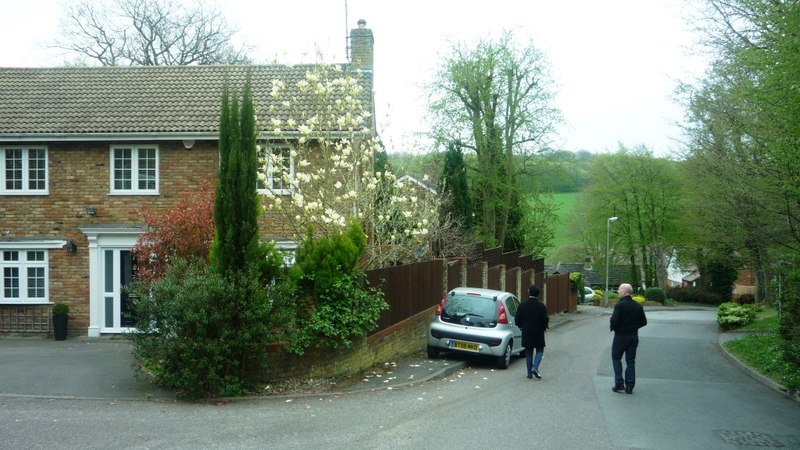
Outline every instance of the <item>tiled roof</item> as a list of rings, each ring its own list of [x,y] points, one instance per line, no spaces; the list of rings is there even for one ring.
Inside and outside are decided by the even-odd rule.
[[[408,174],[401,176],[398,180],[398,182],[403,182],[407,180],[421,188],[425,189],[434,194],[438,193],[437,192],[436,184],[429,180],[427,180],[423,177],[415,174]]]
[[[630,282],[631,266],[629,265],[610,265],[608,269],[609,275],[609,286],[618,286],[623,283]],[[605,280],[605,270],[599,267],[597,270],[591,269],[584,269],[582,273],[583,274],[584,284],[588,286],[604,286]]]
[[[290,113],[282,104],[286,96],[276,99],[271,96],[273,80],[284,81],[288,95],[298,98],[301,110],[310,108],[313,98],[298,91],[296,85],[314,65],[263,65],[259,66],[152,66],[118,67],[20,68],[0,68],[0,138],[4,135],[136,134],[140,133],[165,134],[212,134],[218,132],[222,87],[227,77],[232,87],[240,91],[251,69],[254,100],[263,129],[271,128],[270,118],[288,119]],[[372,73],[366,70],[359,78],[364,87],[365,99],[371,101]],[[352,70],[347,64],[344,70]]]

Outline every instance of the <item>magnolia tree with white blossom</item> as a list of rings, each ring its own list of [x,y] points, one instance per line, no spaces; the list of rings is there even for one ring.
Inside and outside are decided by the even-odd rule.
[[[260,150],[263,166],[260,176],[262,183],[269,188],[265,190],[267,214],[276,214],[282,223],[289,227],[294,239],[305,237],[309,231],[318,236],[329,236],[343,231],[351,218],[357,220],[367,235],[367,247],[360,266],[365,269],[412,261],[429,255],[431,227],[438,222],[436,196],[422,195],[413,185],[400,183],[390,171],[376,167],[376,160],[384,150],[376,138],[373,117],[364,98],[368,95],[359,79],[360,75],[334,65],[320,65],[310,69],[293,89],[288,89],[284,80],[273,81],[271,94],[282,109],[291,111],[288,117],[273,118],[269,124],[274,135],[282,137],[288,145],[289,159],[285,153]],[[289,91],[300,93],[290,97]]]

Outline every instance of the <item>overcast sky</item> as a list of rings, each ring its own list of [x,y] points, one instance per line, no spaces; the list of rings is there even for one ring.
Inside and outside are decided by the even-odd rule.
[[[556,105],[562,112],[566,123],[555,140],[564,150],[615,151],[620,141],[629,148],[643,143],[661,157],[680,153],[680,129],[674,124],[681,121],[684,113],[672,94],[678,80],[690,80],[702,74],[704,61],[691,51],[697,40],[685,19],[692,13],[683,0],[491,0],[404,0],[400,1],[378,0],[217,0],[217,4],[240,31],[236,38],[254,47],[256,62],[317,62],[317,49],[324,57],[324,62],[345,62],[346,37],[359,19],[365,19],[375,38],[375,93],[379,130],[390,151],[427,150],[413,135],[425,129],[426,100],[422,86],[433,77],[439,56],[446,54],[454,41],[474,42],[478,37],[498,37],[505,28],[523,39],[530,39],[547,57],[557,89]],[[62,12],[62,0],[3,1],[0,17],[0,67],[37,67],[62,65],[66,56],[43,45],[56,36]]]

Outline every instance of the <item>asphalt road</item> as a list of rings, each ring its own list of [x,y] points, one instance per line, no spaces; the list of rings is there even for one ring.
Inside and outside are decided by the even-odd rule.
[[[680,449],[800,448],[800,405],[755,381],[722,355],[717,344],[717,330],[712,311],[649,311],[649,325],[642,329],[635,394],[613,394],[610,355],[611,336],[607,331],[608,314],[566,324],[548,332],[541,380],[525,379],[524,361],[516,359],[508,370],[497,370],[487,361],[470,361],[468,367],[439,380],[387,389],[329,396],[281,397],[213,404],[192,404],[164,401],[131,401],[14,396],[0,397],[0,448],[204,448],[463,449],[507,448],[600,449],[611,448]]]

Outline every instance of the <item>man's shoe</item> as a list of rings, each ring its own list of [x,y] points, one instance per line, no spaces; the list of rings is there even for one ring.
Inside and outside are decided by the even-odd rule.
[[[537,379],[541,379],[542,378],[540,374],[537,369],[534,369],[532,373],[533,373],[533,377],[534,375]]]
[[[530,373],[528,373],[527,376],[528,379],[531,379],[532,378],[532,374]]]
[[[625,391],[625,388],[621,386],[614,386],[613,388],[612,386],[612,391],[616,393],[621,393]]]
[[[632,394],[632,388],[626,388],[625,391],[626,394]]]

